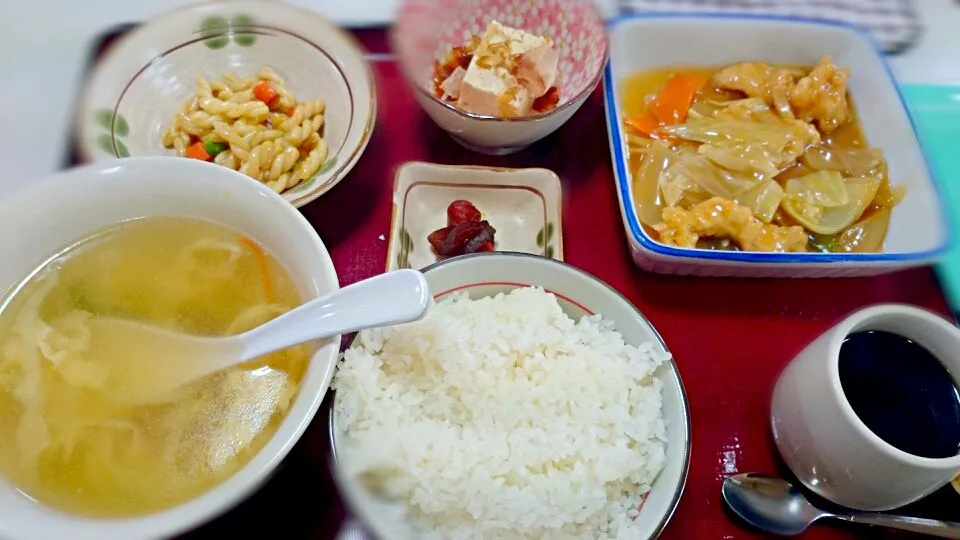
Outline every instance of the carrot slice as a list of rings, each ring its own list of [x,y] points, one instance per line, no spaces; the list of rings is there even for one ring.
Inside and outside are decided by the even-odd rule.
[[[661,140],[673,143],[676,139],[665,133],[660,128],[660,123],[647,112],[639,116],[625,118],[624,123],[630,128],[647,137]]]
[[[674,125],[686,121],[688,111],[700,89],[707,83],[707,79],[702,76],[682,74],[678,73],[670,77],[649,106],[650,113],[664,125]]]
[[[190,146],[185,153],[186,157],[197,159],[204,161],[210,161],[212,158],[206,150],[202,141],[201,142],[197,142]]]
[[[278,94],[272,87],[268,81],[264,80],[256,84],[253,88],[253,93],[256,98],[268,105],[277,98]]]
[[[265,297],[268,303],[274,302],[274,293],[272,283],[270,276],[269,263],[266,254],[260,245],[250,238],[242,235],[238,237],[238,242],[252,252],[257,259],[258,264],[262,279]]]
[[[657,120],[649,114],[645,113],[641,115],[633,117],[628,117],[624,119],[625,124],[634,130],[647,137],[655,137],[660,125]]]

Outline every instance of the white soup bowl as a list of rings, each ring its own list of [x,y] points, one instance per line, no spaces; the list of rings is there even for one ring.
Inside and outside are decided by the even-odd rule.
[[[257,241],[287,268],[306,301],[339,289],[337,276],[326,248],[306,219],[282,198],[258,182],[226,168],[196,160],[146,157],[99,163],[57,174],[0,203],[8,233],[0,237],[0,299],[11,293],[25,277],[59,251],[100,230],[126,220],[154,216],[182,216],[220,223]],[[227,480],[196,498],[168,510],[136,518],[108,519],[68,515],[32,500],[0,477],[0,538],[7,540],[47,540],[57,538],[81,540],[162,538],[172,536],[194,527],[228,510],[256,489],[288,453],[312,419],[330,383],[340,342],[339,337],[319,342],[289,411],[273,436],[249,462]]]

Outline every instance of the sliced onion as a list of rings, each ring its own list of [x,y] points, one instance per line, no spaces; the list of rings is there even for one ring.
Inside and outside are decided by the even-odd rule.
[[[780,115],[782,118],[789,119],[795,119],[788,97],[786,89],[782,87],[775,87],[772,93],[772,97],[774,108]]]
[[[887,162],[884,158],[877,165],[874,169],[872,169],[867,173],[859,176],[871,176],[879,178],[883,181],[889,181],[889,167]]]
[[[756,186],[759,181],[753,175],[728,171],[714,164],[703,155],[693,152],[688,152],[681,155],[668,174],[688,177],[694,181],[701,190],[711,195],[731,200],[741,193]]]
[[[837,250],[844,252],[877,252],[881,251],[889,226],[891,212],[888,208],[876,212],[864,219],[850,226],[837,236]]]
[[[707,118],[703,119],[690,119],[684,124],[665,126],[661,129],[671,136],[682,139],[701,143],[720,144],[727,142],[739,144],[760,144],[773,153],[779,153],[787,144],[792,136],[791,127],[785,124],[774,124],[738,118]]]
[[[643,223],[649,226],[653,226],[661,223],[663,203],[660,196],[660,177],[663,171],[669,166],[675,157],[673,151],[663,143],[655,140],[645,152],[642,160],[634,175],[634,201],[639,219]]]
[[[660,175],[660,185],[661,199],[664,206],[678,206],[681,202],[687,198],[688,193],[694,190],[699,191],[699,187],[692,179],[685,175],[674,173],[674,169],[669,169],[665,174]]]
[[[854,178],[845,180],[851,202],[841,207],[827,208],[824,212],[819,225],[823,229],[830,230],[825,234],[832,234],[845,228],[860,218],[872,202],[880,186],[880,180],[875,178]]]
[[[761,145],[715,144],[702,144],[698,150],[712,162],[731,171],[745,173],[756,174],[762,177],[774,177],[780,172],[773,159]]]
[[[893,208],[902,201],[906,194],[906,186],[892,186],[889,179],[885,179],[881,184],[873,203],[878,207],[889,209]]]
[[[779,169],[793,164],[808,144],[819,143],[819,136],[814,128],[805,123],[797,121],[790,122],[781,120],[767,121],[728,117],[726,109],[723,114],[713,118],[689,119],[683,124],[661,127],[662,131],[674,138],[717,146],[732,145],[741,147],[756,146],[761,147]]]
[[[688,112],[688,118],[702,119],[703,118],[712,118],[721,107],[716,104],[718,103],[711,100],[707,100],[698,102],[691,106]]]
[[[644,151],[650,146],[653,141],[653,139],[632,133],[628,132],[627,131],[626,136],[628,147],[631,152]]]
[[[817,207],[805,204],[798,197],[788,196],[784,198],[781,207],[787,214],[808,230],[821,235],[829,235],[838,233],[858,220],[873,200],[882,182],[876,178],[852,178],[846,180],[845,184],[848,192],[849,202],[842,206],[830,208]],[[821,212],[809,212],[810,207],[821,208]]]
[[[761,98],[747,98],[728,101],[717,101],[709,100],[705,102],[714,108],[714,112],[713,116],[724,116],[731,118],[745,120],[756,120],[771,113],[769,105]]]
[[[786,193],[792,197],[797,198],[799,203],[826,208],[840,207],[849,203],[849,196],[847,187],[840,173],[836,171],[821,171],[791,179],[786,182]]]
[[[816,145],[806,150],[800,159],[807,165],[816,170],[829,170],[841,172],[846,176],[861,176],[865,175],[878,166],[883,160],[883,154],[881,150],[876,148],[835,148],[825,145]]]
[[[688,207],[683,203],[692,204],[710,198],[710,194],[703,191],[695,181],[687,173],[686,169],[677,165],[698,154],[695,147],[685,146],[675,150],[671,165],[661,174],[659,179],[662,203],[666,206],[681,206]]]
[[[773,180],[768,180],[742,193],[735,198],[735,201],[752,209],[755,217],[766,223],[770,223],[779,207],[784,196],[784,192],[780,184]]]

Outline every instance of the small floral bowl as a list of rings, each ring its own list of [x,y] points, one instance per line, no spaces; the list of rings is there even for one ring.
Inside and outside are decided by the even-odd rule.
[[[376,115],[376,98],[371,71],[356,40],[319,15],[285,3],[262,0],[208,1],[179,9],[151,20],[118,40],[95,67],[81,97],[77,120],[79,148],[85,161],[152,155],[177,155],[175,151],[164,147],[160,137],[184,104],[197,91],[196,76],[215,82],[230,72],[241,78],[253,76],[266,65],[282,78],[288,91],[300,102],[322,100],[326,103],[322,135],[329,152],[316,173],[281,193],[286,200],[299,207],[319,197],[344,178],[362,154],[370,138]]]
[[[598,84],[608,55],[608,44],[602,18],[590,0],[405,0],[399,9],[396,24],[391,35],[392,46],[420,104],[431,118],[464,147],[487,154],[505,154],[517,151],[550,134],[566,122],[580,107]],[[474,35],[482,35],[489,23],[495,20],[505,25],[550,38],[560,52],[558,86],[560,99],[556,107],[545,112],[517,118],[501,118],[468,113],[434,96],[432,78],[435,62],[443,58],[455,47],[464,45]]]

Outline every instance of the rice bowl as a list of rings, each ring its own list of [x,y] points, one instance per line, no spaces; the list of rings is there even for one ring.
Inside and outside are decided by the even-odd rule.
[[[685,397],[671,357],[651,327],[638,332],[637,323],[646,324],[637,311],[611,289],[571,267],[548,259],[509,253],[457,258],[428,268],[425,273],[439,302],[421,323],[358,334],[340,366],[331,428],[340,484],[353,510],[379,538],[655,538],[672,514],[684,482],[689,454],[689,424]],[[504,284],[503,274],[517,281]]]

